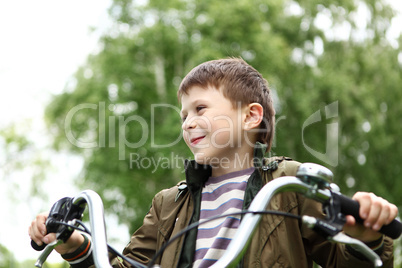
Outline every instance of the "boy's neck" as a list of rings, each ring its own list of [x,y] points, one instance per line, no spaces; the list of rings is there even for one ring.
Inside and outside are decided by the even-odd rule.
[[[251,153],[248,153],[240,155],[238,154],[233,158],[229,160],[225,159],[227,161],[218,163],[215,164],[213,163],[210,164],[212,168],[212,172],[211,176],[213,177],[217,177],[223,175],[233,172],[242,170],[250,168],[254,166],[253,163],[253,154]]]

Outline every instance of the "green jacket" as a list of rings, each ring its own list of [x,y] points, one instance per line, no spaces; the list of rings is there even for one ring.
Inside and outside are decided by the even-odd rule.
[[[327,241],[313,231],[301,225],[297,220],[287,217],[272,215],[264,215],[239,266],[244,267],[313,267],[313,261],[324,267],[372,267],[370,263],[360,260],[349,252],[344,245],[334,244]],[[210,168],[198,165],[193,161],[186,163],[186,182],[181,182],[174,187],[161,191],[154,197],[151,209],[144,219],[143,225],[133,234],[130,242],[123,252],[127,256],[146,264],[168,239],[199,219],[201,191],[205,182],[211,174]],[[283,176],[294,176],[300,163],[283,157],[269,159],[278,165],[262,175],[259,168],[250,176],[244,199],[244,208],[248,208],[251,202],[260,189],[267,181]],[[196,241],[197,229],[193,229],[184,237],[182,236],[165,249],[163,253],[156,261],[162,267],[191,267]],[[321,204],[294,193],[283,193],[275,196],[267,209],[278,210],[295,214],[322,217]],[[383,252],[381,256],[385,267],[393,267],[393,241],[386,237]],[[124,263],[120,263],[115,259],[112,267],[131,267]]]

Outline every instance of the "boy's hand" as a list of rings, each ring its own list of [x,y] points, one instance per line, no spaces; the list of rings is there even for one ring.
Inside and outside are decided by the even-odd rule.
[[[379,231],[383,225],[386,225],[390,223],[395,219],[398,214],[398,208],[394,205],[390,203],[386,200],[372,193],[362,192],[357,192],[353,197],[353,199],[359,202],[360,206],[359,213],[360,217],[364,220],[363,224],[357,224],[353,216],[348,215],[346,218],[347,222],[344,228],[345,233],[360,240],[364,242],[370,242],[378,239],[383,235],[377,231]]]
[[[56,240],[56,233],[45,234],[47,233],[45,222],[49,213],[41,213],[33,220],[28,230],[30,238],[39,246],[43,244],[43,243],[48,244]],[[58,253],[63,254],[74,252],[84,241],[84,237],[76,231],[74,231],[71,236],[66,243],[64,243],[56,247],[55,249]]]

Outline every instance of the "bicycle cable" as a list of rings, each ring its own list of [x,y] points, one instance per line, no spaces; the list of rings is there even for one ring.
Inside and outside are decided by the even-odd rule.
[[[301,216],[289,213],[278,211],[267,210],[261,211],[257,211],[243,210],[243,211],[219,215],[206,219],[202,221],[198,221],[194,223],[191,224],[184,229],[179,232],[174,236],[169,239],[156,253],[147,266],[148,268],[153,266],[155,263],[157,259],[170,244],[189,231],[197,227],[202,224],[221,218],[237,215],[254,214],[267,214],[276,215],[294,218],[300,220],[301,220]]]
[[[108,251],[114,254],[122,259],[127,262],[134,267],[147,268],[147,266],[140,263],[136,261],[125,256],[116,250],[107,243]],[[81,232],[86,233],[91,236],[91,232],[90,231],[85,225],[82,221],[76,219],[75,222],[79,224],[82,228],[82,229],[77,226],[68,223],[57,221],[53,222],[56,224],[58,224],[63,225],[73,229],[77,230]]]
[[[271,210],[263,211],[257,211],[243,210],[243,211],[219,215],[200,221],[191,224],[184,229],[179,232],[163,245],[156,253],[147,266],[127,257],[116,250],[108,244],[107,245],[109,251],[122,259],[127,262],[134,267],[138,267],[143,268],[151,267],[155,264],[156,260],[171,243],[176,240],[189,231],[197,227],[202,224],[210,222],[215,220],[221,218],[238,215],[253,214],[261,214],[259,215],[268,214],[289,217],[296,219],[301,220],[301,216],[296,215],[289,213],[277,211],[269,211]],[[83,228],[67,223],[58,221],[54,223],[69,227],[82,232],[86,233],[91,236],[91,232],[85,225],[82,221],[76,219],[75,222]]]

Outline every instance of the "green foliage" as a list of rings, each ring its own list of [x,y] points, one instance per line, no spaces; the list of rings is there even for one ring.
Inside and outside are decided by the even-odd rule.
[[[15,263],[15,261],[14,257],[11,252],[9,252],[7,248],[0,244],[0,268],[7,268],[14,267]]]
[[[40,188],[45,178],[45,169],[49,167],[49,160],[44,155],[42,151],[33,143],[33,138],[28,135],[32,122],[28,120],[18,123],[13,123],[2,129],[0,129],[0,147],[4,155],[0,162],[1,171],[0,174],[0,180],[7,182],[10,193],[14,193],[19,191],[21,186],[21,181],[18,180],[19,172],[24,172],[28,170],[32,176],[30,182],[30,192],[33,196],[40,192]],[[21,196],[17,197],[12,194],[7,197],[14,200],[12,202],[21,202]],[[44,193],[40,194],[45,197]]]
[[[68,268],[70,267],[68,263],[69,262],[62,261],[64,262],[57,263],[53,263],[45,262],[42,267],[45,268]],[[26,260],[24,261],[19,263],[12,267],[8,267],[7,265],[7,268],[19,268],[34,267],[36,260]]]
[[[402,106],[396,101],[402,98],[401,83],[401,64],[398,60],[398,51],[384,37],[394,12],[381,1],[321,1],[309,0],[291,1],[241,0],[227,1],[195,0],[149,1],[143,4],[126,0],[114,0],[109,13],[116,23],[100,41],[102,49],[98,54],[89,56],[87,63],[75,73],[76,85],[66,89],[65,93],[54,97],[46,112],[50,129],[55,134],[55,147],[68,149],[85,157],[85,166],[80,181],[100,193],[108,209],[119,216],[122,222],[130,224],[132,231],[139,226],[155,192],[173,185],[184,177],[181,164],[154,170],[155,165],[144,169],[132,163],[133,157],[145,166],[150,159],[159,160],[174,157],[180,159],[192,156],[182,141],[172,146],[158,148],[154,145],[174,143],[180,136],[180,120],[177,111],[171,107],[154,107],[153,104],[171,104],[177,106],[176,93],[180,81],[189,70],[203,61],[230,56],[242,57],[261,72],[279,97],[276,141],[272,154],[287,155],[304,162],[317,162],[331,168],[335,174],[335,180],[344,192],[352,193],[358,190],[372,191],[400,205],[402,200],[398,191],[401,187],[399,157],[402,151],[401,145],[397,140],[401,135]],[[339,148],[330,148],[338,163],[332,165],[312,155],[306,146],[325,154],[328,140],[326,127],[329,123],[338,124],[339,137],[333,133]],[[358,7],[367,9],[371,17],[363,29],[356,18]],[[303,124],[315,111],[321,111],[322,120],[303,129]],[[325,119],[325,107],[337,101],[337,117]],[[75,113],[70,114],[78,105],[88,105]],[[144,136],[147,142],[137,147],[132,144],[140,143]],[[95,141],[96,146],[83,147]],[[83,142],[78,147],[77,140]]]

